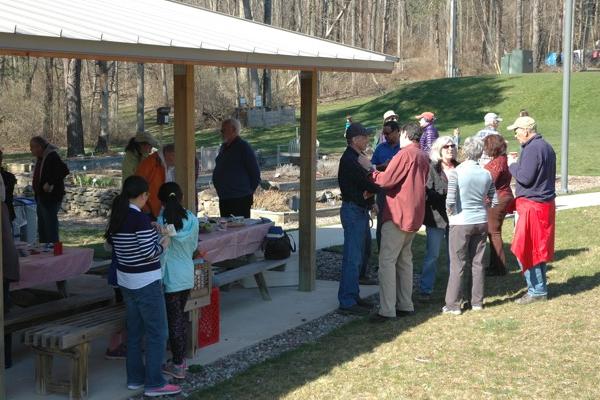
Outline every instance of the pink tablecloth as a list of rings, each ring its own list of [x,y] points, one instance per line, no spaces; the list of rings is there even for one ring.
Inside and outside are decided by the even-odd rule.
[[[198,248],[199,250],[207,253],[206,259],[212,263],[232,259],[246,255],[251,254],[260,249],[262,242],[270,227],[274,223],[265,223],[237,228],[229,228],[225,231],[216,231],[209,233],[199,235],[200,242]]]
[[[91,266],[93,257],[93,249],[83,248],[69,248],[65,247],[62,255],[54,256],[52,252],[46,253],[42,253],[19,258],[20,266],[20,281],[11,283],[10,290],[26,288],[68,279],[82,274],[88,271]]]

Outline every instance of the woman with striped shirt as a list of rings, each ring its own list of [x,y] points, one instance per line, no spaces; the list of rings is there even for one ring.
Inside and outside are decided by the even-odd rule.
[[[140,176],[130,176],[124,181],[122,192],[113,203],[108,227],[104,236],[112,246],[117,263],[117,279],[126,307],[126,322],[128,331],[126,368],[127,372],[127,387],[132,390],[144,389],[144,395],[152,397],[181,393],[180,386],[168,384],[161,372],[161,366],[164,360],[167,337],[167,320],[161,278],[160,256],[171,241],[168,236],[159,237],[148,216],[141,211],[148,198],[148,183]],[[145,344],[144,358],[142,351],[142,340]]]

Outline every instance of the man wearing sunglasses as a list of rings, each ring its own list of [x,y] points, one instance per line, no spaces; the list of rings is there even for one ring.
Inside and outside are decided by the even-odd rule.
[[[514,131],[515,138],[521,144],[521,155],[517,161],[514,156],[508,159],[509,169],[516,182],[515,193],[516,201],[515,206],[519,217],[515,228],[515,232],[511,248],[520,265],[527,283],[527,293],[515,301],[519,304],[528,304],[539,301],[545,301],[547,297],[546,263],[553,260],[554,254],[555,226],[555,203],[556,155],[551,145],[538,134],[535,120],[528,116],[518,118],[506,129]]]

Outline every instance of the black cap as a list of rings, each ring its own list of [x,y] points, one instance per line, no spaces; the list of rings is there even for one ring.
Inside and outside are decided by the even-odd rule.
[[[350,139],[357,136],[368,136],[369,132],[364,128],[362,124],[358,123],[352,123],[346,130],[345,138]]]

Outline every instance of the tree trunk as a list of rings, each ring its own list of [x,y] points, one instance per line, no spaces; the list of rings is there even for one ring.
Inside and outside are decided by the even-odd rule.
[[[66,117],[67,139],[67,156],[71,157],[84,154],[84,136],[81,111],[81,60],[77,59],[64,59]]]
[[[268,69],[264,69],[263,74],[263,106],[268,108],[272,107],[272,88],[271,71]],[[272,5],[271,0],[264,0],[264,18],[263,22],[266,24],[271,25],[272,21]]]
[[[504,53],[504,47],[503,40],[504,42],[502,31],[502,22],[503,6],[502,1],[496,1],[496,19],[495,42],[495,51],[497,58],[497,63],[499,64],[501,63],[501,59]]]
[[[45,58],[45,89],[43,107],[44,111],[43,128],[43,135],[51,141],[53,141],[54,135],[53,113],[54,91],[53,66],[53,58]]]
[[[533,0],[532,9],[532,46],[533,68],[534,72],[538,70],[539,66],[540,58],[540,25],[541,21],[540,6],[540,0]]]
[[[162,100],[163,106],[169,106],[168,80],[166,70],[166,64],[163,63],[161,66],[161,70],[162,90]]]
[[[257,69],[248,69],[252,101],[252,105],[256,105],[255,102],[256,96],[258,96],[260,92],[260,84]],[[244,12],[245,19],[253,20],[252,12],[251,7],[251,0],[242,0]]]
[[[137,118],[136,127],[136,132],[140,133],[144,131],[144,108],[145,104],[144,87],[144,63],[137,63],[137,101],[136,114]]]
[[[522,49],[523,47],[523,0],[516,0],[516,26],[515,30],[516,32],[516,42],[515,49]]]
[[[381,53],[385,53],[386,45],[389,39],[388,34],[389,36],[388,25],[389,27],[390,2],[387,0],[383,0],[383,9],[384,13],[383,17],[381,35],[382,39],[381,44],[381,50],[380,48]]]
[[[32,93],[32,84],[38,64],[39,58],[35,57],[33,68],[29,68],[30,62],[29,56],[27,59],[27,67],[28,65],[27,71],[28,73],[26,77],[25,92],[25,97],[30,100]]]
[[[109,103],[110,97],[108,84],[109,82],[109,68],[106,61],[96,61],[100,76],[101,104],[101,108],[99,116],[100,130],[95,150],[96,153],[104,153],[108,152],[109,136]]]

